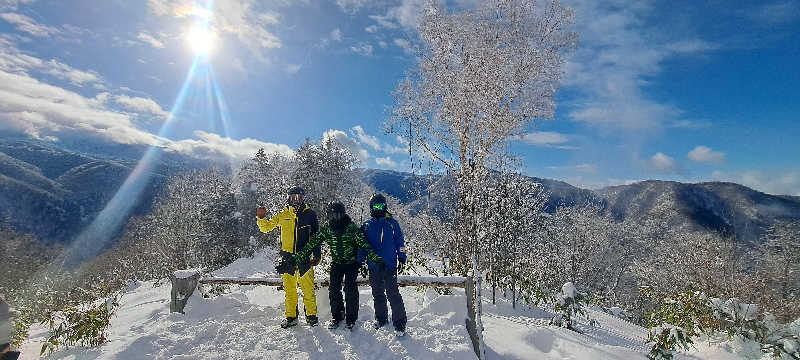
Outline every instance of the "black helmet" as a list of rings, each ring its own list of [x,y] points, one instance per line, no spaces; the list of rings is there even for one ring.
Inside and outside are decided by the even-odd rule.
[[[304,199],[305,191],[300,187],[296,186],[291,188],[288,192],[288,196],[287,201],[288,205],[292,206],[296,208],[300,207],[304,203]]]
[[[340,202],[335,201],[327,204],[326,207],[326,214],[329,220],[336,223],[340,222],[346,218],[346,213],[344,205]]]
[[[298,186],[293,186],[295,187],[290,188],[288,192],[288,196],[289,195],[297,194],[305,196],[305,192],[304,189]]]
[[[387,210],[388,210],[386,202],[386,198],[380,193],[375,193],[371,198],[369,202],[370,214],[374,217],[381,217],[385,216]]]
[[[329,213],[341,213],[341,214],[345,213],[345,209],[344,205],[340,202],[336,201],[335,201],[328,203],[326,206],[326,212]]]

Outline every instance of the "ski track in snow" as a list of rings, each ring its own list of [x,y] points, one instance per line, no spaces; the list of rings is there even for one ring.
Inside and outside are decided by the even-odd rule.
[[[290,329],[281,329],[279,325],[284,316],[283,309],[284,293],[273,287],[261,286],[231,286],[228,293],[210,298],[203,298],[198,290],[193,294],[185,310],[186,314],[169,313],[169,282],[154,287],[153,282],[136,283],[125,290],[108,335],[109,342],[95,349],[74,348],[58,351],[47,358],[57,359],[367,359],[471,359],[475,357],[464,323],[466,306],[463,289],[453,289],[453,295],[440,295],[431,289],[401,288],[408,316],[407,336],[396,338],[391,323],[378,330],[373,329],[373,303],[369,287],[359,287],[359,318],[353,331],[342,328],[328,331],[324,323],[331,318],[327,287],[316,291],[320,326],[309,328],[301,314],[300,325]],[[496,306],[488,299],[484,300],[484,331],[488,359],[644,359],[651,346],[643,342],[648,338],[646,329],[609,314],[593,310],[588,311],[589,317],[597,321],[599,325],[593,328],[585,318],[578,318],[576,326],[582,333],[547,325],[553,314],[551,309],[530,307],[518,304],[517,309],[511,307],[510,300],[499,297]],[[238,260],[213,275],[230,277],[254,277],[273,276],[272,256],[259,253],[254,258]],[[40,347],[47,334],[46,330],[36,325],[31,331],[31,338],[23,347],[22,359],[37,359]],[[696,354],[679,353],[676,359],[738,359],[716,346],[705,346]]]

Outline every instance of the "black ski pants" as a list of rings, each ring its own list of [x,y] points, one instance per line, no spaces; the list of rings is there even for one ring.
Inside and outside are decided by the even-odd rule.
[[[384,323],[388,321],[387,297],[392,309],[392,321],[395,329],[404,330],[406,326],[407,320],[404,304],[397,283],[397,268],[386,268],[385,265],[380,265],[377,271],[370,271],[369,277],[374,303],[375,315],[376,321]]]
[[[358,298],[358,290],[356,280],[359,266],[357,262],[352,264],[332,264],[330,274],[329,298],[331,308],[332,318],[337,321],[345,320],[349,324],[355,323],[358,317],[358,311],[359,307]],[[344,298],[346,305],[346,309],[343,302],[342,291],[342,284],[344,280]]]

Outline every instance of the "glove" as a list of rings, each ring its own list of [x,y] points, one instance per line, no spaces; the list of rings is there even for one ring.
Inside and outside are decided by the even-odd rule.
[[[398,274],[403,273],[405,265],[405,261],[403,260],[398,260],[397,272]]]
[[[310,265],[313,266],[317,266],[320,262],[321,259],[320,258],[312,257],[310,261]]]
[[[368,268],[366,264],[361,262],[359,272],[362,277],[367,278],[369,274],[368,273]]]
[[[267,212],[266,208],[262,206],[263,207],[258,207],[256,211],[256,215],[259,219],[263,219],[266,216]]]

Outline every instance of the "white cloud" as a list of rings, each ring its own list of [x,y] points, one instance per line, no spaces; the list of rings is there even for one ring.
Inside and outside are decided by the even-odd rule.
[[[45,37],[57,34],[61,31],[56,28],[40,24],[33,19],[24,15],[16,13],[0,13],[0,18],[14,25],[17,30],[24,32],[37,37]]]
[[[103,80],[98,74],[92,71],[84,71],[75,69],[70,66],[55,60],[44,61],[38,58],[25,54],[21,52],[9,42],[0,41],[0,70],[6,71],[11,73],[26,74],[32,71],[42,74],[51,76],[60,80],[66,80],[77,86],[81,86],[85,84],[93,84],[102,86]]]
[[[381,146],[380,143],[376,137],[371,135],[368,135],[360,125],[357,125],[351,128],[351,132],[357,137],[359,142],[367,145],[371,147],[376,150],[380,150]]]
[[[800,196],[800,170],[789,170],[776,173],[769,173],[761,171],[747,171],[740,173],[728,173],[720,171],[714,171],[711,178],[716,181],[724,181],[738,183],[747,186],[756,190],[771,194]]]
[[[354,52],[360,55],[365,56],[372,56],[373,52],[373,46],[369,44],[366,44],[362,43],[357,46],[351,46],[350,49]]]
[[[214,12],[210,13],[204,8],[195,4],[193,5],[182,0],[148,0],[148,8],[151,13],[158,16],[171,16],[183,22],[187,26],[191,26],[197,17],[210,19],[212,30],[224,35],[235,37],[240,45],[245,46],[258,61],[269,63],[269,50],[282,47],[282,42],[275,34],[268,30],[269,26],[274,26],[280,23],[280,15],[276,12],[260,9],[264,5],[256,0],[230,1],[220,1],[215,3]]]
[[[405,53],[409,54],[413,52],[413,50],[412,43],[406,39],[396,38],[393,42],[395,45],[403,49]]]
[[[569,141],[567,136],[563,134],[555,132],[540,131],[525,134],[520,137],[519,140],[531,145],[542,147],[548,147],[560,149],[571,150],[577,149],[576,147],[563,144]]]
[[[344,131],[332,129],[326,131],[323,135],[323,141],[330,138],[334,139],[347,148],[353,153],[362,164],[367,164],[370,156],[367,150],[363,149],[359,143],[355,140],[347,135]]]
[[[379,157],[375,158],[375,161],[377,165],[392,168],[396,168],[398,165],[398,163],[394,161],[389,157],[388,156],[383,158]]]
[[[152,114],[166,119],[169,114],[163,110],[161,106],[153,100],[149,98],[137,97],[132,97],[124,95],[114,96],[114,101],[125,109],[139,113]]]
[[[352,14],[356,13],[362,7],[367,4],[368,0],[336,0],[337,5],[341,8],[343,12],[347,13]]]
[[[372,25],[367,27],[366,26],[365,31],[366,31],[370,33],[374,33],[378,31],[378,27],[376,25]]]
[[[681,109],[673,105],[656,100],[646,94],[645,88],[650,78],[660,73],[662,63],[671,58],[697,54],[715,49],[715,45],[693,38],[678,38],[662,28],[649,28],[651,22],[645,20],[654,9],[649,2],[615,6],[592,0],[571,0],[565,3],[576,10],[576,30],[581,35],[579,46],[565,65],[564,88],[577,92],[578,97],[568,105],[570,109],[569,114],[572,119],[606,129],[648,130],[657,129],[679,118],[682,113]]]
[[[593,164],[583,163],[585,164],[580,164],[568,166],[548,166],[548,169],[562,171],[571,171],[575,172],[592,174],[597,173],[598,169],[597,165]]]
[[[386,14],[382,16],[378,15],[373,15],[369,17],[376,21],[380,25],[387,28],[396,28],[400,26],[408,30],[412,30],[416,28],[420,21],[423,9],[425,5],[425,0],[402,0],[400,5],[389,8]]]
[[[135,144],[158,145],[163,144],[163,140],[152,134],[137,129],[133,126],[129,115],[116,112],[104,108],[99,100],[86,98],[76,93],[44,83],[25,74],[14,74],[0,71],[0,115],[4,128],[23,132],[35,138],[54,137],[61,133],[77,133],[90,134],[116,142],[127,144]]]
[[[378,44],[381,48],[385,48],[389,45],[384,41],[379,41]]]
[[[777,2],[768,3],[763,5],[759,8],[749,13],[751,19],[759,23],[769,25],[776,25],[786,23],[800,17],[800,5],[795,1],[775,1]]]
[[[137,35],[137,39],[156,48],[164,48],[165,46],[163,42],[157,39],[151,35],[145,32],[141,32]]]
[[[17,10],[20,4],[30,4],[36,1],[37,0],[0,0],[0,10]]]
[[[674,160],[674,159],[658,151],[654,156],[650,158],[650,166],[657,171],[662,172],[671,173],[677,171],[677,165]]]
[[[288,64],[286,68],[286,72],[292,75],[296,74],[300,71],[303,66],[300,64]]]
[[[330,34],[330,38],[335,41],[341,41],[342,39],[341,29],[337,28],[333,30],[332,30]]]
[[[209,133],[201,131],[195,131],[194,136],[199,139],[186,139],[170,143],[166,148],[170,150],[200,158],[209,159],[229,159],[235,161],[241,161],[252,157],[255,152],[262,148],[268,153],[278,153],[290,156],[294,153],[288,145],[269,143],[249,138],[236,140],[213,133]]]
[[[392,145],[387,143],[383,143],[376,137],[372,135],[368,135],[365,131],[360,125],[356,125],[350,129],[352,135],[356,137],[358,142],[363,145],[366,145],[377,151],[383,152],[387,154],[400,154],[405,153],[408,151],[406,147],[401,147]]]
[[[712,163],[719,164],[725,161],[725,153],[716,151],[713,151],[709,148],[705,146],[697,146],[691,151],[687,155],[689,159],[696,162],[707,163]]]

